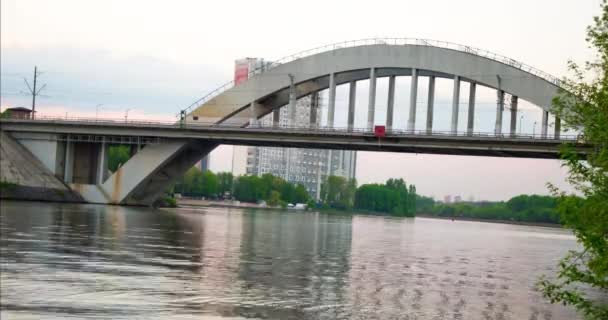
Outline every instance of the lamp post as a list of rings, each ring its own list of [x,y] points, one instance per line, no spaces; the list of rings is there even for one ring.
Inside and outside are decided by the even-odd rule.
[[[125,123],[129,121],[127,121],[128,117],[128,112],[132,109],[126,109],[125,114]]]
[[[535,121],[533,125],[533,138],[535,135],[535,128],[537,124],[537,121]]]
[[[98,118],[98,114],[100,107],[104,104],[97,104],[96,107],[96,115],[95,119],[97,120]]]
[[[520,115],[519,133],[520,136],[522,132],[522,126],[524,115],[522,115],[524,114]]]

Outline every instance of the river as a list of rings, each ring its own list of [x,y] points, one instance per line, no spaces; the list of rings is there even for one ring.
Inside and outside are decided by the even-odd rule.
[[[0,205],[1,257],[0,299],[2,319],[54,319],[75,318],[98,319],[490,319],[576,319],[577,315],[569,308],[547,303],[533,287],[539,276],[553,273],[560,258],[569,250],[578,247],[570,231],[562,229],[463,221],[362,216],[339,216],[315,213],[258,211],[222,208],[160,210],[126,207],[2,201]]]

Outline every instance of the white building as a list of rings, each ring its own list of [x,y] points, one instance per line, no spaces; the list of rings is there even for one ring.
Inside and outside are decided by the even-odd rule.
[[[234,176],[244,174],[261,175],[268,173],[281,177],[290,182],[303,185],[312,197],[320,198],[320,186],[329,174],[351,179],[355,177],[356,165],[356,151],[307,149],[271,147],[251,147],[235,146],[233,156],[233,172]],[[309,126],[313,120],[315,125],[320,125],[320,117],[311,117],[311,108],[318,108],[322,104],[308,96],[298,100],[293,114],[288,105],[280,109],[279,126],[287,127],[292,126]],[[248,58],[235,61],[235,84],[244,81],[243,74],[250,74],[249,67],[254,66],[261,72],[265,64],[262,59],[257,60]],[[262,126],[272,126],[272,113],[259,120]],[[315,114],[320,115],[320,110],[316,110]],[[318,99],[323,99],[319,94]]]

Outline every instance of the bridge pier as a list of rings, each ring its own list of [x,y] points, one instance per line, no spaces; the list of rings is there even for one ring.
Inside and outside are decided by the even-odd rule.
[[[548,118],[549,114],[548,111],[544,111],[543,109],[542,114],[542,119],[541,134],[541,138],[547,138],[548,128]]]
[[[74,156],[73,143],[74,142],[70,141],[70,137],[68,134],[65,144],[64,166],[64,170],[63,181],[68,184],[72,182],[73,176],[73,170]]]
[[[387,108],[386,124],[386,128],[389,132],[392,130],[393,122],[394,105],[395,87],[395,83],[396,77],[393,75],[389,77],[388,93]]]
[[[347,125],[348,131],[352,131],[354,126],[355,111],[356,93],[356,81],[351,81],[349,84],[349,90],[348,111],[348,120]]]
[[[278,128],[280,125],[280,110],[279,108],[275,108],[273,111],[273,126],[274,128]]]
[[[407,124],[408,131],[413,132],[415,131],[416,109],[417,105],[416,104],[417,99],[418,77],[418,73],[417,69],[413,68],[412,69],[411,83],[410,90],[410,106],[409,113],[408,126]]]
[[[513,138],[516,134],[517,121],[518,103],[518,97],[512,94],[511,101],[510,124],[510,134]]]
[[[369,88],[369,92],[368,113],[367,118],[368,122],[367,127],[368,130],[373,130],[375,114],[376,87],[376,75],[375,68],[371,68],[370,71]]]
[[[495,131],[495,135],[499,136],[500,135],[502,134],[502,119],[504,107],[504,96],[505,92],[501,89],[497,90],[497,107],[496,114]]]
[[[476,83],[474,82],[470,82],[469,91],[468,107],[467,120],[467,133],[468,135],[472,135],[474,130],[474,122],[475,110],[476,88]]]
[[[451,126],[451,133],[456,135],[458,128],[459,105],[460,91],[460,77],[457,75],[454,76],[453,89],[452,109]]]
[[[335,102],[336,88],[335,75],[334,73],[330,73],[329,75],[328,102],[328,114],[327,123],[328,127],[334,127]]]
[[[435,76],[429,76],[428,92],[427,107],[427,108],[426,131],[428,135],[432,134],[433,122],[434,102],[435,80]]]

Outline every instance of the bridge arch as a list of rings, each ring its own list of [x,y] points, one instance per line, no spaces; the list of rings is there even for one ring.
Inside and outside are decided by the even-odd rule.
[[[415,39],[393,39],[383,40],[373,39],[360,42],[348,42],[307,52],[288,58],[286,63],[273,63],[269,69],[254,75],[242,84],[230,87],[221,93],[207,97],[195,106],[187,119],[192,122],[195,118],[210,123],[246,126],[252,119],[259,118],[281,107],[290,104],[291,76],[293,80],[295,96],[300,98],[321,90],[330,89],[329,105],[331,109],[334,97],[331,92],[335,86],[360,80],[369,79],[375,83],[375,79],[381,77],[408,76],[416,77],[449,78],[454,79],[455,87],[462,81],[497,89],[497,101],[502,101],[505,93],[525,100],[543,109],[543,132],[546,136],[548,114],[552,99],[557,93],[559,86],[559,80],[541,71],[514,60],[478,49],[449,43]],[[497,103],[497,131],[501,132],[502,114],[503,104]],[[369,116],[373,117],[373,104],[371,96]],[[458,104],[456,103],[453,112],[458,112]]]

